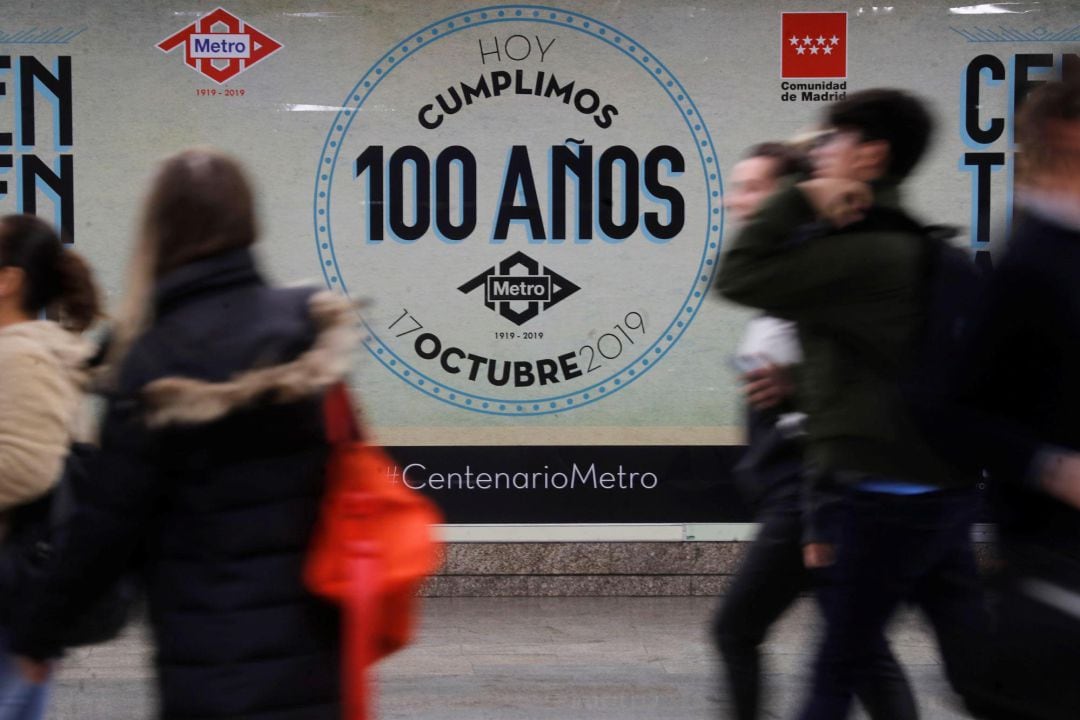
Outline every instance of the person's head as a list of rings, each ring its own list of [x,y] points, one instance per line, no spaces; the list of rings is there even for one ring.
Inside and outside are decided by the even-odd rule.
[[[1018,114],[1016,125],[1016,136],[1021,149],[1018,158],[1018,182],[1026,186],[1067,192],[1080,196],[1080,83],[1051,82],[1042,85],[1028,95]]]
[[[256,229],[253,194],[243,171],[236,161],[213,149],[193,148],[181,152],[165,160],[158,171],[146,202],[142,242],[152,264],[153,275],[158,278],[186,264],[234,250],[251,246],[256,241]]]
[[[107,360],[116,370],[133,341],[153,319],[152,291],[156,281],[173,271],[195,262],[252,246],[257,238],[253,192],[244,172],[237,161],[216,150],[207,148],[191,148],[166,158],[158,168],[145,203],[142,229],[130,267],[129,287],[114,328]]]
[[[830,106],[826,112],[825,124],[829,132],[820,139],[812,154],[815,177],[843,179],[870,182],[887,177],[898,182],[907,177],[925,152],[933,132],[933,121],[924,103],[912,95],[896,89],[871,89],[853,93]]]
[[[88,265],[78,254],[64,248],[57,232],[47,223],[33,215],[6,215],[0,219],[0,323],[10,324],[34,319],[46,310],[57,309],[62,325],[74,331],[82,331],[89,327],[100,314],[100,299]]]
[[[757,210],[765,199],[776,189],[777,183],[783,176],[807,171],[806,159],[795,150],[784,144],[776,142],[767,142],[755,146],[732,168],[727,185],[724,202],[727,209],[731,211],[738,220],[743,220]]]

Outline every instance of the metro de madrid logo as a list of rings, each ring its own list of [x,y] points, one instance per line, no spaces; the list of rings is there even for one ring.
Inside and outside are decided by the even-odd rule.
[[[482,287],[484,291],[484,302],[487,307],[517,325],[523,325],[539,315],[542,310],[546,310],[578,291],[579,287],[553,271],[541,267],[539,263],[520,251],[495,266],[484,271],[460,287],[460,291],[467,294]],[[510,274],[520,267],[525,274]],[[523,309],[515,309],[520,304],[526,305]]]
[[[605,399],[642,378],[676,348],[708,293],[718,260],[723,229],[722,180],[711,136],[686,88],[664,62],[615,26],[577,12],[530,5],[499,5],[458,13],[401,37],[363,74],[341,102],[319,155],[313,195],[313,232],[327,286],[369,301],[362,317],[365,345],[375,359],[414,390],[460,409],[512,417],[563,412]]]
[[[194,70],[219,84],[225,83],[282,48],[282,44],[265,34],[231,13],[219,7],[177,32],[158,43],[156,47],[169,54],[179,47],[184,47],[184,62]]]

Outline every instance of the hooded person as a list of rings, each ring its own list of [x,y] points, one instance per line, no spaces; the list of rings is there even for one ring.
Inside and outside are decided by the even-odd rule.
[[[312,595],[303,584],[304,559],[324,491],[329,446],[324,425],[323,395],[345,377],[357,319],[348,300],[324,291],[272,288],[259,271],[252,250],[256,237],[253,193],[238,163],[214,150],[192,149],[164,160],[152,184],[135,258],[131,288],[108,352],[113,364],[97,470],[109,481],[96,484],[70,531],[72,545],[21,612],[12,650],[38,662],[62,652],[59,630],[89,596],[113,580],[138,556],[146,593],[155,652],[159,713],[162,718],[335,719],[341,716],[339,614],[336,607]]]

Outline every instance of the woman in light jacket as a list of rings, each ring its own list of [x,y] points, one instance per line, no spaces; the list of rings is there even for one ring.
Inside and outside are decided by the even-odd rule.
[[[77,334],[88,327],[98,315],[98,296],[86,263],[72,251],[64,249],[55,229],[31,215],[10,215],[0,219],[0,531],[13,545],[17,540],[21,526],[43,503],[38,503],[58,481],[76,430],[87,362],[93,348]],[[19,580],[10,561],[0,563],[0,719],[42,717],[47,693],[44,673],[29,680],[21,676],[7,652],[12,597],[26,588],[14,588]],[[54,310],[60,322],[40,318],[46,310]]]
[[[134,298],[122,313],[112,348],[117,370],[102,432],[99,470],[109,482],[95,483],[71,531],[70,549],[41,588],[37,602],[26,604],[11,643],[15,652],[41,662],[62,652],[59,630],[95,590],[114,582],[135,554],[141,559],[156,654],[160,715],[165,718],[244,718],[248,720],[337,720],[341,715],[338,611],[307,591],[302,580],[304,557],[323,493],[328,451],[321,404],[326,390],[345,375],[357,319],[346,299],[323,291],[272,288],[262,277],[251,250],[256,238],[253,195],[236,162],[211,150],[188,150],[166,160],[154,180],[146,206],[145,225],[135,256]]]

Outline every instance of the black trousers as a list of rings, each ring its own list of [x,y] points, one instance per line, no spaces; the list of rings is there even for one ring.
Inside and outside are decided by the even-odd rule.
[[[972,493],[946,491],[907,496],[851,490],[839,508],[834,522],[838,535],[835,563],[828,569],[829,580],[817,590],[827,624],[815,668],[810,697],[800,716],[801,720],[842,720],[847,717],[853,693],[880,679],[878,658],[889,651],[885,628],[895,611],[905,601],[913,602],[925,613],[935,632],[950,684],[963,695],[968,695],[981,674],[982,648],[989,627],[970,537],[976,502]]]
[[[766,509],[759,518],[761,528],[723,600],[713,624],[714,640],[722,657],[737,720],[756,720],[760,714],[761,680],[760,646],[772,625],[813,582],[812,574],[804,568],[802,556],[802,516],[794,500]],[[874,673],[856,690],[860,700],[873,720],[912,720],[917,717],[916,705],[906,677],[887,645],[882,644],[868,661],[874,665]]]

